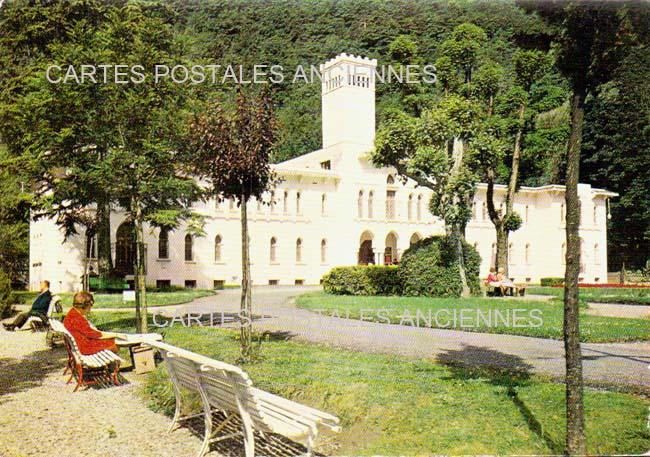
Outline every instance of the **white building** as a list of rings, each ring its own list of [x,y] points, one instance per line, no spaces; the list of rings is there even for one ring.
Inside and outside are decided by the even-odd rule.
[[[375,131],[375,87],[370,75],[376,65],[375,60],[341,54],[323,65],[322,106],[323,148],[274,166],[283,181],[267,199],[272,205],[249,204],[252,274],[254,284],[317,284],[331,267],[361,263],[388,264],[399,258],[413,241],[432,235],[445,233],[443,223],[428,212],[429,189],[415,187],[413,182],[402,183],[392,168],[375,168],[365,154],[372,148]],[[208,236],[195,238],[181,230],[161,234],[159,229],[145,229],[147,248],[147,284],[210,288],[224,284],[238,284],[241,280],[240,226],[239,209],[231,201],[213,202],[196,206],[196,210],[211,217],[205,228]],[[565,240],[564,207],[564,186],[551,185],[535,188],[524,187],[516,194],[515,209],[524,219],[523,227],[510,235],[510,274],[516,281],[537,283],[542,276],[563,276]],[[79,290],[87,254],[93,258],[93,249],[87,249],[85,237],[79,236],[64,242],[61,233],[52,221],[44,220],[31,223],[30,246],[30,287],[36,289],[41,279],[49,279],[55,291]],[[582,247],[581,279],[586,282],[605,282],[607,277],[607,199],[617,194],[581,184],[579,188],[582,212],[580,232]],[[477,248],[482,258],[481,274],[484,278],[495,258],[495,230],[489,219],[485,202],[486,186],[479,184],[474,203],[474,215],[467,228],[467,240]],[[114,262],[117,268],[127,274],[132,272],[133,248],[130,241],[130,226],[119,213],[111,216]],[[496,186],[497,207],[504,198],[505,187]]]

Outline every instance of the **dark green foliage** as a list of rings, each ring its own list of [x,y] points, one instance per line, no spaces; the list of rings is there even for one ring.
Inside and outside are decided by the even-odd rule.
[[[0,319],[4,319],[12,315],[14,310],[13,305],[17,303],[17,296],[13,293],[11,285],[11,281],[9,277],[0,270]]]
[[[458,297],[461,293],[461,283],[453,247],[447,241],[446,237],[430,237],[417,242],[404,252],[399,265],[399,275],[403,285],[403,294],[410,296]],[[479,269],[481,260],[480,256],[473,247],[463,242],[465,264],[468,284],[473,295],[478,295],[480,291]]]
[[[560,285],[564,283],[564,278],[562,277],[542,277],[544,278],[540,278],[540,282],[541,286],[550,287]]]
[[[339,295],[396,295],[401,294],[401,285],[400,278],[398,274],[398,267],[394,266],[351,266],[349,267],[338,267],[334,268],[323,277],[323,283],[324,289],[327,293]]]

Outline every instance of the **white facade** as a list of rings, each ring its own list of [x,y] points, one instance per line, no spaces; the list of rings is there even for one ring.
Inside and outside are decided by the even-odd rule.
[[[251,269],[254,284],[318,284],[325,273],[336,266],[366,263],[385,264],[400,258],[412,241],[444,232],[444,224],[428,212],[429,190],[409,182],[403,183],[391,168],[375,168],[365,155],[373,146],[375,127],[375,87],[369,75],[377,61],[343,54],[323,65],[323,149],[284,162],[273,167],[283,180],[263,204],[249,203]],[[205,228],[208,236],[190,239],[183,229],[168,233],[168,243],[161,242],[159,229],[145,229],[147,248],[147,284],[210,288],[220,284],[239,284],[241,280],[241,243],[239,209],[231,202],[212,202],[195,206],[197,212],[210,216]],[[523,227],[510,235],[510,274],[516,281],[537,283],[542,276],[564,276],[564,186],[551,185],[537,188],[521,188],[515,199],[515,209],[524,219]],[[80,289],[86,256],[85,237],[79,236],[65,241],[52,220],[31,223],[30,286],[35,290],[42,279],[50,280],[54,291],[74,291]],[[616,194],[581,184],[579,188],[582,212],[580,232],[583,247],[581,279],[586,282],[605,282],[607,277],[607,199]],[[467,228],[466,239],[477,248],[482,258],[481,275],[486,276],[495,254],[495,230],[487,215],[485,200],[486,186],[479,183],[474,203],[474,215]],[[116,264],[125,263],[125,246],[118,233],[124,217],[114,213],[111,217],[112,237]],[[505,188],[499,185],[495,191],[497,208],[505,195]]]

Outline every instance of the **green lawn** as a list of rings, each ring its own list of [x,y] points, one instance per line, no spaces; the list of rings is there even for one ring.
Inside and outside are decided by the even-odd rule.
[[[481,298],[459,299],[448,298],[375,296],[376,297],[331,295],[319,291],[305,294],[296,299],[297,306],[328,316],[348,317],[352,319],[359,319],[363,316],[365,320],[395,324],[427,326],[442,328],[452,328],[468,331],[509,334],[556,339],[560,340],[563,336],[563,307],[559,301],[531,301],[506,298]],[[650,319],[637,319],[606,317],[587,315],[583,313],[581,317],[581,342],[605,342],[650,340]],[[467,317],[466,326],[461,325],[461,308]],[[479,318],[479,309],[486,318]],[[436,321],[435,317],[437,312],[440,318]],[[455,311],[457,318],[453,319]]]
[[[650,288],[580,288],[579,292],[581,300],[589,302],[606,303],[612,303],[646,305],[650,305]],[[547,287],[535,287],[527,287],[527,294],[548,295],[559,297],[563,297],[563,288]]]
[[[197,298],[212,295],[216,292],[212,290],[190,289],[168,292],[147,292],[147,302],[148,306],[155,306],[179,304],[190,302]],[[123,302],[121,293],[116,294],[94,293],[95,303],[94,308],[126,308],[135,306],[134,302]],[[35,292],[17,292],[21,303],[32,303],[38,294]],[[64,306],[72,306],[73,293],[61,293],[56,295],[61,296]]]
[[[332,349],[273,338],[262,338],[259,362],[243,366],[258,387],[337,415],[342,419],[343,432],[334,438],[334,448],[325,450],[337,455],[526,454],[561,454],[564,440],[564,385],[525,373],[517,374],[460,368],[446,361],[444,356],[436,360],[405,358]],[[650,446],[650,433],[646,425],[650,400],[627,393],[585,388],[586,430],[590,454],[618,454],[646,452]],[[238,355],[237,332],[203,327],[186,328],[175,327],[166,331],[165,341],[226,362],[235,363]],[[154,409],[171,413],[173,409],[173,394],[163,364],[149,378],[144,392]],[[97,312],[93,319],[104,330],[134,331],[131,314]]]

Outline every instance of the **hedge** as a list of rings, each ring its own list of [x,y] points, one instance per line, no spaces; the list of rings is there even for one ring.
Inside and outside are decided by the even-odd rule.
[[[401,294],[401,285],[398,273],[398,267],[394,266],[350,266],[348,267],[335,267],[323,277],[323,284],[325,292],[332,294],[343,295],[397,295]]]
[[[455,246],[449,242],[447,237],[437,236],[424,239],[414,244],[404,252],[399,265],[400,280],[403,286],[403,294],[409,296],[457,297],[461,295],[462,289],[460,277],[455,251]],[[467,282],[473,295],[481,295],[479,273],[481,257],[471,245],[463,243],[464,258]]]
[[[541,278],[540,279],[540,285],[543,286],[548,287],[559,286],[564,284],[564,278],[562,277],[543,277]]]
[[[398,266],[361,266],[335,267],[323,277],[324,291],[331,294],[344,295],[393,295],[459,297],[462,291],[459,272],[453,247],[447,241],[447,237],[430,237],[416,243],[405,251]],[[467,280],[472,294],[477,295],[481,294],[479,274],[481,259],[475,248],[464,242],[464,256]]]

